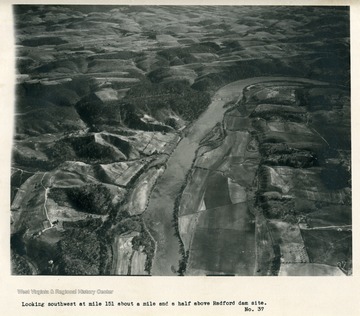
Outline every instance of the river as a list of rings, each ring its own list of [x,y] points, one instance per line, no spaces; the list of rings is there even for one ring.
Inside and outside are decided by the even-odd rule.
[[[192,123],[187,132],[187,134],[178,144],[176,148],[167,162],[167,167],[161,178],[159,178],[155,188],[151,195],[147,210],[143,213],[145,224],[156,244],[151,273],[153,275],[167,276],[176,275],[176,273],[181,255],[179,251],[179,240],[175,233],[173,226],[173,215],[175,198],[179,195],[187,174],[190,169],[200,142],[211,130],[217,123],[222,121],[224,114],[227,109],[223,106],[229,102],[235,102],[242,98],[243,89],[252,84],[275,81],[281,81],[309,83],[316,84],[325,84],[322,82],[303,78],[285,77],[254,77],[233,82],[221,88],[215,93],[209,106],[196,121]]]

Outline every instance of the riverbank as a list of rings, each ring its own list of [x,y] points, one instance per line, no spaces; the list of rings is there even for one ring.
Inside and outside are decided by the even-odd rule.
[[[166,170],[158,181],[156,187],[153,191],[150,198],[148,207],[144,214],[144,220],[148,229],[156,242],[156,250],[153,261],[151,275],[175,275],[179,262],[182,258],[179,249],[179,241],[174,233],[173,222],[174,203],[176,198],[181,192],[181,188],[190,169],[201,140],[208,134],[215,125],[223,120],[224,114],[228,109],[223,106],[230,102],[236,102],[242,98],[244,89],[250,85],[263,82],[284,81],[289,81],[306,83],[321,84],[321,82],[304,78],[282,77],[256,77],[234,82],[225,86],[217,91],[213,97],[211,103],[208,108],[192,125],[189,129],[186,136],[179,142],[176,148],[167,162]]]

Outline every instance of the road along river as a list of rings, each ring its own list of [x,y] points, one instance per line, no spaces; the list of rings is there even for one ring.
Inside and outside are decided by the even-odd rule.
[[[233,82],[219,89],[213,97],[211,103],[205,112],[194,122],[190,126],[185,137],[181,140],[176,148],[167,162],[166,170],[158,181],[151,195],[147,209],[144,213],[144,217],[145,225],[155,241],[155,252],[152,265],[151,274],[165,276],[176,275],[176,271],[181,257],[179,244],[179,240],[175,233],[173,222],[174,203],[176,198],[181,192],[181,188],[185,181],[186,176],[192,165],[196,151],[201,141],[211,130],[217,123],[222,121],[224,113],[229,108],[224,108],[224,105],[229,102],[235,102],[242,98],[243,89],[249,85],[266,82],[278,81],[282,81],[318,84],[323,84],[325,83],[309,79],[290,77],[256,77]]]

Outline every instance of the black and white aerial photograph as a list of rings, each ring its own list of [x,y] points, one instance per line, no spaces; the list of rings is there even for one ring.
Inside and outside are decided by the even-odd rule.
[[[11,182],[10,243],[11,275],[112,276],[349,276],[353,275],[352,240],[351,113],[350,90],[350,6],[148,5],[13,5],[16,78],[13,134],[11,160]]]

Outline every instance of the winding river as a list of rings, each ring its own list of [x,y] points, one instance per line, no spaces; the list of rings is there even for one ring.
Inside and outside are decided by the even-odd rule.
[[[322,82],[303,78],[289,77],[256,77],[233,82],[219,89],[213,97],[211,103],[207,109],[189,128],[187,134],[179,143],[167,162],[166,170],[158,181],[151,195],[147,209],[144,214],[144,220],[147,228],[156,244],[151,273],[153,275],[171,276],[176,274],[181,256],[179,250],[179,240],[175,233],[172,220],[173,220],[174,202],[179,193],[194,160],[196,151],[199,146],[200,141],[204,138],[217,123],[222,121],[224,113],[228,109],[223,106],[229,102],[235,102],[242,99],[243,89],[250,85],[264,82],[281,81],[295,82],[315,84],[325,84]]]

